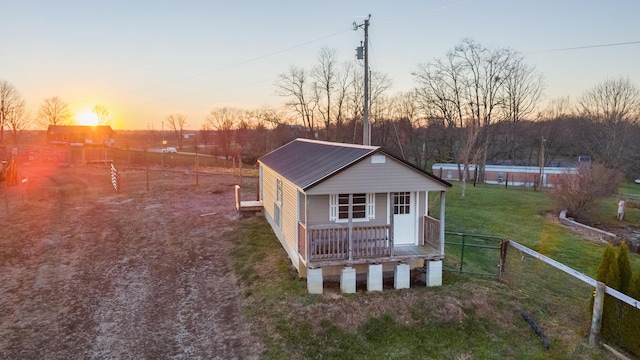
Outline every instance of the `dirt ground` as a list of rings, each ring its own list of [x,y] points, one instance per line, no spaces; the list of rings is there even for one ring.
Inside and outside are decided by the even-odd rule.
[[[224,235],[234,231],[237,221],[232,188],[239,178],[229,173],[211,171],[198,177],[199,186],[195,187],[195,176],[190,170],[158,169],[149,172],[149,191],[145,169],[121,169],[121,191],[117,192],[112,188],[109,167],[61,167],[23,164],[19,176],[28,178],[27,186],[7,188],[0,199],[0,358],[5,359],[244,359],[259,358],[263,346],[252,335],[241,311],[241,287],[234,274],[228,254],[232,246]]]

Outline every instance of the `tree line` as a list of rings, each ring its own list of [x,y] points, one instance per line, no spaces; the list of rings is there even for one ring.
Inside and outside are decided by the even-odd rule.
[[[14,145],[18,145],[23,132],[33,127],[46,128],[50,125],[69,125],[73,123],[73,115],[67,103],[57,96],[44,99],[37,111],[35,115],[30,113],[26,109],[26,102],[17,88],[11,82],[4,80],[0,80],[0,144],[5,144],[6,140],[10,140]],[[97,103],[92,109],[98,121],[98,125],[108,125],[110,121],[110,114],[107,108]],[[5,139],[5,129],[9,134],[9,139]]]
[[[606,79],[587,90],[574,101],[566,97],[551,100],[546,109],[540,110],[545,84],[542,74],[526,62],[522,54],[510,48],[489,48],[471,39],[463,39],[441,58],[418,64],[412,72],[416,87],[408,91],[390,95],[391,79],[383,73],[372,71],[370,78],[370,116],[372,144],[382,146],[402,158],[426,169],[435,162],[453,162],[459,164],[461,181],[468,178],[469,164],[477,164],[480,170],[476,178],[482,182],[484,164],[539,165],[542,160],[545,166],[576,162],[578,156],[585,155],[608,168],[620,170],[631,178],[640,176],[640,143],[634,141],[640,134],[640,93],[636,85],[625,77]],[[249,162],[296,136],[349,143],[361,143],[363,120],[363,68],[352,62],[339,63],[336,49],[321,48],[316,63],[309,68],[292,64],[276,78],[275,91],[285,100],[284,107],[247,110],[224,107],[212,109],[197,133],[199,143],[213,143],[227,157],[241,154]],[[10,130],[17,144],[19,133],[33,123],[24,112],[24,101],[11,83],[0,81],[0,142],[4,139],[4,129]],[[71,115],[66,104],[57,96],[44,101],[34,119],[41,126],[70,123]],[[177,113],[166,116],[166,121],[181,147],[184,133],[189,125],[185,115]],[[109,118],[107,109],[97,105],[94,111],[104,123]]]

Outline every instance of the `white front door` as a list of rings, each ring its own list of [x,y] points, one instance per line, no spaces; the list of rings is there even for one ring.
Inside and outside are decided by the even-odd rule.
[[[393,215],[393,233],[394,245],[415,245],[415,226],[414,222],[415,216],[415,201],[413,192],[400,192],[398,193],[392,193],[391,196]]]

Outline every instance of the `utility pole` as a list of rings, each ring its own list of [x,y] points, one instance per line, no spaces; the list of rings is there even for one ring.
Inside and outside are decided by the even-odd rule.
[[[544,186],[544,180],[543,182],[544,173],[545,153],[544,155],[545,148],[545,144],[546,140],[543,136],[541,139],[540,156],[540,161],[539,182],[539,188],[542,190]]]
[[[364,56],[364,90],[363,127],[363,145],[371,145],[371,139],[370,126],[368,117],[369,109],[369,77],[368,54],[368,28],[371,15],[370,13],[363,23],[359,25],[354,22],[353,25],[354,31],[361,27],[364,29],[364,44],[357,48],[357,56],[360,61]]]

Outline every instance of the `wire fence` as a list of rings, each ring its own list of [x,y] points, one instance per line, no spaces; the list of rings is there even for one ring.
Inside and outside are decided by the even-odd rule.
[[[445,232],[445,260],[443,264],[443,270],[498,278],[500,269],[500,251],[502,238],[496,236],[472,234],[457,232]]]
[[[597,281],[573,269],[512,241],[493,236],[454,232],[446,232],[446,256],[443,269],[447,271],[491,277],[499,280],[510,288],[514,298],[524,313],[531,314],[552,339],[563,338],[562,342],[582,346],[588,338],[589,343],[602,341],[635,356],[640,356],[640,305],[638,301],[603,285],[599,295],[604,305],[599,304],[596,296],[599,285]],[[573,353],[581,353],[578,349]]]

